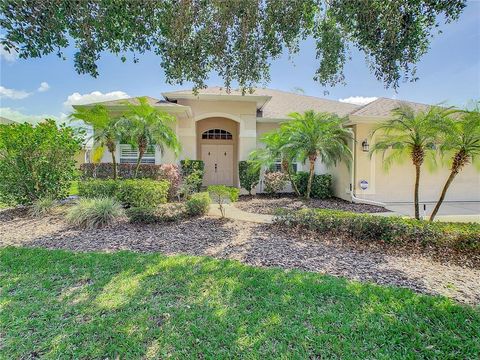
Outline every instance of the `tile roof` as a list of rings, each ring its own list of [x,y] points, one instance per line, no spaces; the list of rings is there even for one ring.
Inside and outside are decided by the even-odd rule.
[[[84,104],[89,106],[93,105],[116,106],[120,106],[125,105],[125,102],[129,102],[131,104],[137,105],[139,104],[139,100],[137,100],[141,97],[132,97],[130,98],[120,99],[116,100],[112,100],[101,102],[94,103],[90,104]],[[180,105],[164,100],[160,100],[152,97],[147,96],[143,96],[147,99],[147,103],[152,106],[160,106],[165,107],[163,106],[178,107],[182,107],[184,106]]]
[[[394,109],[402,105],[406,105],[413,108],[416,111],[423,111],[428,109],[431,106],[429,105],[402,100],[391,99],[381,97],[357,109],[350,113],[350,115],[358,116],[373,117],[389,117]]]
[[[244,94],[249,95],[268,96],[272,98],[263,106],[263,118],[283,119],[287,118],[289,113],[294,112],[303,112],[307,110],[314,110],[318,112],[329,112],[338,114],[340,116],[344,116],[360,107],[357,105],[305,95],[278,90],[262,88],[254,88],[254,92]],[[220,87],[207,87],[209,88],[199,90],[199,94],[204,95],[242,95],[242,91],[232,89],[228,94],[224,88]],[[170,92],[170,94],[191,94],[191,90],[182,90],[180,91]]]

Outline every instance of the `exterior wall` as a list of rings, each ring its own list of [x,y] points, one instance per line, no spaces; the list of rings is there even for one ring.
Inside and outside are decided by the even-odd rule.
[[[367,137],[370,144],[374,143],[374,139],[368,137],[375,125],[367,124],[356,124],[356,158],[355,181],[356,195],[361,198],[365,198],[383,202],[413,202],[413,194],[415,175],[413,166],[408,159],[402,164],[393,164],[389,170],[384,170],[381,153],[376,154],[370,159],[368,153],[361,151],[361,142]],[[468,165],[457,176],[448,190],[445,201],[480,201],[480,173],[476,171],[473,165]],[[449,174],[448,167],[439,165],[438,169],[431,173],[424,164],[420,181],[420,202],[432,202],[437,201],[443,186]],[[365,191],[359,190],[359,182],[362,178],[369,182],[369,189]]]

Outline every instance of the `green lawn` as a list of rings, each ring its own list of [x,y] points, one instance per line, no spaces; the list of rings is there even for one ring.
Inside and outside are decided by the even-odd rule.
[[[221,261],[203,257],[145,255],[128,252],[112,253],[78,253],[37,249],[5,248],[0,250],[0,358],[28,358],[38,356],[48,358],[197,358],[216,359],[237,357],[266,359],[317,358],[339,358],[346,359],[365,358],[402,359],[407,358],[478,359],[480,352],[480,310],[455,304],[448,299],[416,295],[408,290],[364,284],[312,273],[255,268],[232,261]]]
[[[78,195],[78,180],[77,182],[76,180],[71,182],[69,191],[69,195],[73,196],[74,195]]]

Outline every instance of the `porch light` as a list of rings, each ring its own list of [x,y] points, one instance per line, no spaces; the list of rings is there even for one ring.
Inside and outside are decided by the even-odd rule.
[[[366,138],[362,143],[361,146],[362,144],[362,151],[365,152],[369,152],[369,144]]]

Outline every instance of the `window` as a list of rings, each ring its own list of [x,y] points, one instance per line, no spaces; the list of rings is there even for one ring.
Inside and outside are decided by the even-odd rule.
[[[272,170],[277,172],[281,172],[282,170],[282,165],[280,159],[277,159],[273,165],[273,169]],[[293,173],[296,173],[297,171],[297,163],[292,163]]]
[[[120,164],[135,164],[138,159],[138,149],[133,147],[128,144],[120,144]],[[150,146],[145,153],[142,158],[141,163],[144,164],[155,164],[155,147]]]
[[[219,129],[211,129],[202,133],[202,139],[226,140],[232,140],[233,138],[231,133],[225,130]]]

